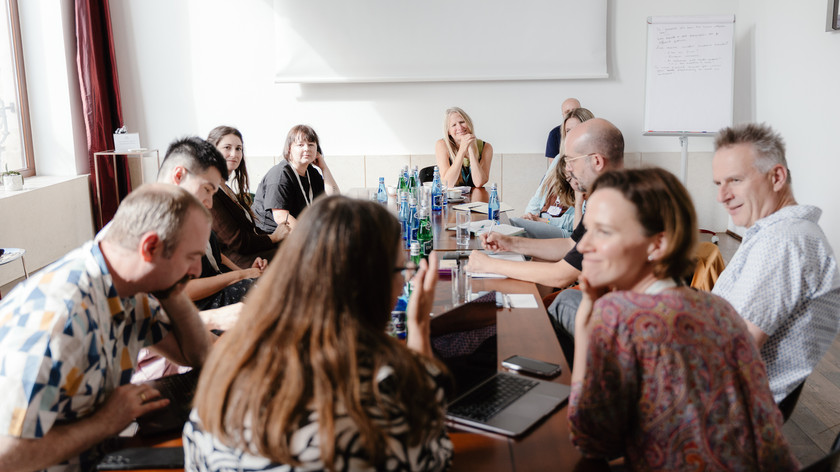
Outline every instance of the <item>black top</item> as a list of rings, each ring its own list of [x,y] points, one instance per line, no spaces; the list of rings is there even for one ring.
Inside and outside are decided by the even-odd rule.
[[[296,177],[294,168],[285,160],[270,169],[257,188],[253,205],[253,210],[257,218],[256,224],[263,231],[271,233],[276,229],[277,225],[273,218],[272,209],[288,210],[292,217],[297,218],[307,205],[306,200]],[[310,182],[311,182],[313,199],[324,193],[324,180],[320,173],[313,165],[308,165],[305,176],[300,176],[300,182],[308,199]]]
[[[583,256],[577,249],[577,245],[586,232],[586,230],[583,224],[582,218],[580,222],[575,228],[570,238],[576,243],[572,249],[568,251],[564,258],[564,260],[579,271],[582,271],[582,264]]]
[[[550,158],[555,158],[559,154],[560,150],[560,146],[562,137],[561,132],[561,126],[559,125],[550,131],[548,136],[546,146],[545,157]]]
[[[219,271],[216,270],[210,262],[206,255],[202,256],[202,271],[199,278],[204,278],[213,276],[230,271],[230,268],[222,264],[221,255],[216,234],[211,230],[209,242],[212,254],[219,269]]]

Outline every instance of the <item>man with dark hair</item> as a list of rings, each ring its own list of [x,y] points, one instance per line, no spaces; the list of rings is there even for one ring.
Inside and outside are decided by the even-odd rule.
[[[713,160],[713,177],[718,189],[718,199],[728,211],[736,225],[748,228],[741,245],[717,281],[712,291],[732,304],[745,321],[757,343],[766,366],[770,387],[776,401],[780,402],[803,382],[828,349],[840,328],[840,277],[835,256],[818,222],[822,210],[812,206],[798,205],[794,197],[782,138],[767,125],[748,124],[722,129],[715,142],[716,151]]]
[[[189,137],[176,140],[170,145],[158,174],[158,182],[171,184],[180,186],[198,198],[209,210],[212,206],[213,196],[223,183],[228,173],[224,158],[212,144],[197,137]],[[242,269],[227,257],[221,253],[215,233],[211,232],[202,261],[201,276],[188,282],[185,291],[200,310],[214,309],[238,303],[266,267],[266,260],[258,257],[250,268]],[[224,329],[226,327],[211,325],[211,327]],[[204,321],[212,321],[206,317]]]
[[[73,251],[20,284],[0,302],[0,416],[0,470],[78,469],[91,470],[96,454],[91,448],[120,432],[137,417],[168,404],[151,386],[129,384],[140,348],[152,345],[157,352],[180,364],[201,367],[212,343],[194,305],[182,291],[185,281],[200,274],[200,261],[211,227],[210,213],[190,193],[170,185],[150,184],[138,188],[123,200],[106,234]]]
[[[212,207],[213,196],[219,188],[228,178],[228,172],[224,158],[213,145],[200,138],[192,136],[178,139],[172,142],[168,148],[158,173],[158,181],[164,181],[181,186],[201,201],[208,209]]]

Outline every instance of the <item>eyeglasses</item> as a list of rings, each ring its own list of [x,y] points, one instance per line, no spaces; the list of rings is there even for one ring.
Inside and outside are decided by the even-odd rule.
[[[580,159],[593,156],[597,154],[598,153],[593,152],[588,154],[576,157],[570,158],[567,156],[562,156],[565,160],[565,165],[569,166],[571,162]]]
[[[407,280],[411,278],[415,274],[418,269],[416,266],[412,265],[411,266],[395,267],[393,270],[394,273],[401,273],[403,277]]]

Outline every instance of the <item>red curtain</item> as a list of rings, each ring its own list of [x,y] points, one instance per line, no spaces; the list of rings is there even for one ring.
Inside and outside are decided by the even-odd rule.
[[[125,156],[118,156],[114,159],[100,157],[98,162],[94,164],[94,153],[113,149],[113,131],[122,126],[122,117],[116,59],[114,51],[108,0],[75,0],[75,18],[77,42],[77,64],[87,137],[95,224],[97,231],[112,218],[122,198],[131,190],[127,164]],[[97,200],[97,187],[102,196]],[[99,175],[95,175],[97,167]]]

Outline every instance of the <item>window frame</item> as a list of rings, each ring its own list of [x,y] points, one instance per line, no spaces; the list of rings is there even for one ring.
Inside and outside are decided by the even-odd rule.
[[[20,119],[20,129],[22,136],[22,150],[24,157],[25,168],[15,169],[9,169],[18,171],[25,177],[30,177],[36,175],[28,99],[20,23],[19,16],[18,0],[6,0],[6,6],[8,14],[10,38],[12,50],[13,67],[16,84],[17,106]]]

